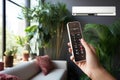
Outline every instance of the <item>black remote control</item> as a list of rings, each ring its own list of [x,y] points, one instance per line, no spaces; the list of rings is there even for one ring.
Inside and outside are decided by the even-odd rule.
[[[70,43],[72,46],[71,45],[72,50],[72,54],[75,58],[75,61],[82,61],[86,59],[86,55],[85,50],[80,41],[80,40],[82,37],[82,31],[81,26],[79,21],[75,21],[71,22],[68,22],[67,25],[67,29],[70,42]]]

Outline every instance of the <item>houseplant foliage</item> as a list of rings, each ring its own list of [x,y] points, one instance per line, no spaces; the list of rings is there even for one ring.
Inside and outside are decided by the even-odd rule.
[[[4,61],[5,67],[12,67],[13,65],[13,60],[15,56],[15,55],[17,52],[17,47],[15,46],[10,47],[12,48],[7,49],[4,53],[5,57],[4,55]]]
[[[41,0],[37,0],[39,4],[32,8],[23,8],[23,13],[25,18],[29,21],[33,23],[37,23],[36,24],[29,26],[25,29],[27,35],[30,41],[33,39],[35,43],[35,51],[37,47],[42,48],[44,48],[49,46],[50,40],[56,37],[56,50],[55,57],[59,57],[60,53],[60,44],[62,43],[63,37],[62,38],[63,34],[63,29],[65,25],[67,17],[67,14],[68,12],[66,8],[66,5],[62,3],[53,4],[46,2],[42,3]]]
[[[27,38],[22,36],[15,36],[16,42],[16,43],[22,47],[24,47],[24,46],[27,42]]]
[[[21,47],[23,48],[21,50],[20,48],[20,53],[22,53],[23,57],[23,59],[22,57],[23,61],[28,61],[29,55],[31,51],[31,49],[28,38],[25,36],[15,36],[16,40],[16,43]]]
[[[12,46],[12,47],[8,49],[4,52],[5,56],[14,56],[15,55],[17,51],[17,47],[16,46]]]
[[[120,53],[119,49],[120,47],[120,20],[118,20],[111,25],[94,24],[86,24],[83,31],[84,39],[89,43],[93,45],[96,49],[97,54],[100,60],[100,62],[104,67],[107,71],[109,71],[112,75],[116,77],[118,74],[120,70],[120,63],[117,62],[117,66],[115,61],[116,55],[117,57]],[[84,77],[86,77],[85,75]]]
[[[19,46],[23,48],[23,50],[28,50],[29,54],[31,50],[28,38],[25,36],[15,36],[16,42]]]

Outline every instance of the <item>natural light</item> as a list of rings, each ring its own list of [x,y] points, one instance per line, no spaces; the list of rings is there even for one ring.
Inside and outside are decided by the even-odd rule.
[[[0,61],[2,61],[2,0],[0,2]]]

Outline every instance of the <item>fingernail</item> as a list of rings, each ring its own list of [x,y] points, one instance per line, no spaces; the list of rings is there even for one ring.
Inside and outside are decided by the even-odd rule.
[[[82,39],[81,37],[81,41],[84,41],[83,37]]]

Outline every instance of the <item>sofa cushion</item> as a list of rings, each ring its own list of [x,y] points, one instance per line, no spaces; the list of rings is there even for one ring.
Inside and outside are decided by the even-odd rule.
[[[47,55],[43,55],[45,56],[40,56],[36,57],[37,62],[41,69],[44,75],[47,75],[50,71],[54,69],[54,65],[49,56]]]
[[[67,71],[67,62],[64,60],[53,60],[53,62],[56,68],[62,69],[66,69]]]
[[[0,80],[22,80],[16,76],[12,75],[4,74],[0,74]]]
[[[22,62],[19,64],[13,67],[9,68],[5,68],[5,70],[1,71],[0,70],[0,74],[4,74],[2,73],[7,74],[13,75],[18,77],[22,80],[67,80],[66,77],[66,72],[67,70],[66,65],[66,61],[53,60],[51,61],[55,64],[53,65],[56,65],[56,68],[51,71],[48,75],[44,75],[41,71],[39,65],[36,64],[36,60],[31,60],[33,61]]]
[[[22,62],[19,64],[13,67],[5,69],[6,70],[0,71],[0,73],[4,73],[14,75],[19,77],[20,78],[22,79],[20,80],[28,80],[32,77],[36,75],[36,74],[40,72],[40,69],[38,65],[36,65],[36,61],[29,61],[25,62]]]
[[[66,69],[55,69],[53,70],[47,75],[46,76],[42,73],[40,73],[30,80],[66,80],[66,74],[65,76],[66,72]]]

